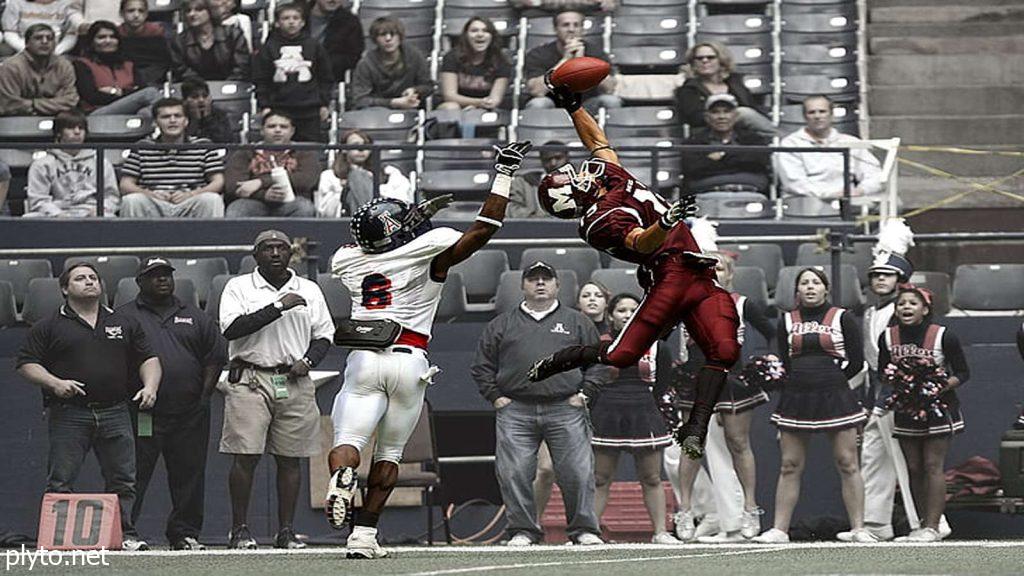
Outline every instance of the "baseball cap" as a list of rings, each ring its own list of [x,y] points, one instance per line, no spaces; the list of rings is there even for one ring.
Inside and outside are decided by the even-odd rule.
[[[173,272],[175,269],[167,258],[156,256],[152,256],[142,259],[136,275],[137,278],[152,271],[162,268],[167,268]]]
[[[523,279],[534,276],[545,275],[550,278],[557,278],[557,273],[553,267],[542,261],[536,261],[528,267],[523,269],[522,276]]]
[[[271,230],[264,230],[257,235],[254,242],[254,247],[258,247],[263,242],[274,240],[283,242],[291,246],[291,239],[284,233],[277,230],[269,229]]]
[[[710,110],[715,104],[725,104],[732,108],[738,107],[738,102],[732,94],[725,93],[723,94],[716,94],[708,97],[705,103],[705,109]]]

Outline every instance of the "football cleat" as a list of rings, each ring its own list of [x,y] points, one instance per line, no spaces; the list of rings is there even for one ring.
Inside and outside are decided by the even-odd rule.
[[[329,524],[336,529],[341,529],[345,527],[351,518],[353,500],[357,486],[356,470],[350,467],[342,467],[335,471],[330,480],[325,500],[325,511]]]

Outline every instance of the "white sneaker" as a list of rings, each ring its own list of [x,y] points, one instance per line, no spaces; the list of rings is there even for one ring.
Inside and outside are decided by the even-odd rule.
[[[507,541],[505,545],[509,547],[525,547],[534,545],[533,541],[527,534],[523,533],[516,533],[512,538]]]
[[[764,510],[758,507],[751,510],[743,510],[741,517],[741,527],[740,532],[743,537],[749,539],[758,535],[761,531],[761,521],[760,517],[764,514]]]
[[[136,537],[129,536],[123,539],[121,548],[125,551],[148,551],[150,548],[147,542]]]
[[[941,541],[943,540],[952,534],[952,530],[950,525],[947,519],[944,514],[940,518],[938,526],[938,533]]]
[[[712,536],[704,536],[697,538],[697,542],[704,544],[722,544],[743,543],[748,540],[746,539],[740,530],[727,532],[723,530]]]
[[[851,537],[849,541],[855,543],[876,543],[880,541],[874,534],[865,528],[855,530],[851,531]]]
[[[698,538],[706,536],[712,536],[720,532],[720,525],[718,517],[715,513],[710,513],[705,515],[701,522],[697,525],[693,537]]]
[[[941,540],[941,538],[938,531],[929,527],[924,527],[911,531],[907,536],[896,538],[896,542],[937,542]]]
[[[574,540],[574,545],[580,545],[584,546],[595,545],[601,545],[605,543],[600,537],[592,533],[585,532],[578,535]]]
[[[337,470],[331,477],[325,498],[325,511],[329,524],[336,529],[342,529],[347,525],[352,511],[352,503],[357,487],[357,478],[355,469],[348,467],[344,467]]]
[[[680,510],[673,516],[674,526],[674,533],[677,539],[684,542],[694,539],[695,526],[693,513],[689,510]]]
[[[789,543],[790,539],[787,533],[775,528],[771,528],[760,535],[753,538],[752,541],[759,543],[769,543],[774,544]]]
[[[651,543],[663,545],[676,545],[681,544],[681,541],[668,532],[662,531],[654,534],[651,539]]]
[[[374,559],[387,557],[388,553],[380,545],[377,540],[377,529],[364,526],[356,526],[347,539],[346,548],[346,557],[352,559]]]
[[[863,529],[873,537],[875,542],[879,542],[892,540],[894,536],[892,525],[878,525],[866,524]],[[854,534],[854,530],[840,532],[836,534],[836,539],[845,542],[856,542]]]

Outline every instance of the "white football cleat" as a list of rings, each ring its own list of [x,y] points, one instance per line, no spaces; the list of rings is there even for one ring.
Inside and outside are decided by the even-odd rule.
[[[377,529],[365,526],[355,526],[346,543],[346,557],[352,559],[376,559],[385,557],[389,554],[380,545],[377,540]]]
[[[329,524],[336,529],[342,529],[348,524],[352,511],[352,504],[357,486],[357,478],[355,469],[348,467],[342,467],[335,471],[330,480],[325,498],[325,511]]]

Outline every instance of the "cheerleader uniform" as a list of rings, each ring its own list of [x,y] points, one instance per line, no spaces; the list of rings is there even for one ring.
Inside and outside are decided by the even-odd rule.
[[[727,377],[726,384],[714,408],[717,413],[736,414],[749,411],[769,401],[769,395],[757,384],[746,385],[738,377],[744,363],[741,358],[732,368]],[[762,308],[750,299],[737,293],[731,293],[739,318],[737,333],[737,339],[740,345],[744,345],[746,325],[748,322],[770,342],[774,332],[771,321],[767,319]],[[695,393],[695,369],[704,364],[703,356],[698,346],[693,345],[683,329],[683,336],[687,343],[687,350],[692,362],[687,362],[680,388],[680,399],[678,404],[687,411],[693,408]]]
[[[966,383],[970,376],[968,367],[959,341],[951,331],[940,325],[923,322],[916,326],[899,325],[890,327],[879,339],[879,364],[882,368],[903,358],[914,357],[930,360],[935,364],[943,366],[950,375],[958,378],[961,384]],[[939,397],[949,407],[942,415],[929,411],[926,420],[917,421],[907,414],[895,411],[893,436],[899,438],[918,438],[950,436],[964,431],[964,422],[955,390],[949,390]]]
[[[848,380],[860,372],[864,363],[861,336],[853,316],[847,310],[826,304],[814,308],[804,307],[785,313],[778,325],[778,340],[780,356],[787,370],[787,378],[771,421],[781,430],[797,432],[835,431],[863,425],[868,415],[849,386]]]
[[[1022,358],[1024,358],[1024,323],[1017,332],[1017,344],[1019,352]],[[1015,429],[1024,429],[1024,406],[1014,426]]]
[[[591,407],[590,414],[593,430],[592,445],[606,448],[633,449],[641,448],[656,449],[664,448],[673,442],[655,402],[655,395],[666,388],[671,380],[672,358],[668,348],[663,342],[657,342],[641,358],[636,365],[623,369],[611,368],[614,379],[603,386],[598,397]],[[611,335],[604,335],[602,341],[611,341]]]

